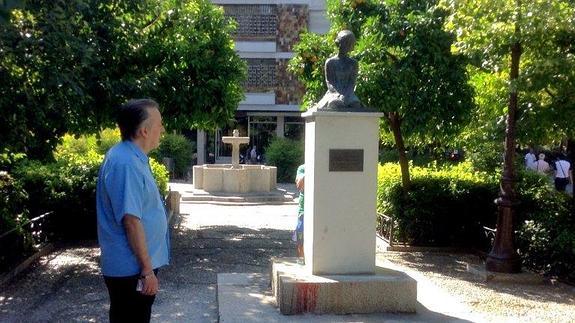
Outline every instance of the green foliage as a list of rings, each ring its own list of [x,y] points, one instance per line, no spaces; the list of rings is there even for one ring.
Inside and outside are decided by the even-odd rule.
[[[26,205],[31,215],[35,216],[50,211],[55,213],[50,216],[51,223],[50,227],[55,237],[62,239],[88,239],[95,238],[96,230],[96,219],[95,196],[98,171],[104,156],[91,151],[86,155],[70,155],[47,165],[37,161],[27,161],[18,165],[15,170],[16,177],[33,202]],[[168,175],[164,166],[151,159],[150,163],[153,175],[158,183],[161,194],[166,195]]]
[[[575,127],[571,121],[575,116],[575,95],[572,90],[575,83],[575,60],[573,42],[575,38],[575,7],[570,0],[547,1],[543,0],[522,1],[518,2],[514,1],[464,0],[442,0],[442,5],[450,10],[452,14],[446,23],[446,28],[457,33],[457,41],[453,48],[455,52],[467,55],[475,67],[470,69],[472,76],[472,84],[476,91],[475,100],[478,108],[474,111],[472,120],[461,139],[467,150],[493,140],[502,141],[505,124],[504,120],[510,89],[519,91],[519,109],[517,127],[517,141],[522,144],[556,144],[566,137],[574,137]],[[510,84],[509,78],[510,46],[515,41],[520,43],[522,51],[519,77]]]
[[[335,53],[335,47],[333,43],[333,36],[325,36],[312,33],[305,33],[301,35],[300,41],[294,48],[295,56],[290,60],[288,65],[289,71],[298,77],[300,81],[306,86],[306,92],[303,98],[302,107],[307,109],[313,106],[322,96],[327,90],[323,68],[325,62],[331,55]]]
[[[165,134],[162,138],[158,149],[152,152],[151,156],[152,156],[157,160],[161,162],[164,158],[172,158],[174,162],[174,169],[175,177],[180,178],[184,178],[187,174],[188,170],[191,165],[193,154],[195,150],[193,144],[185,136],[178,134]]]
[[[74,137],[74,136],[69,134],[65,134],[62,138],[61,142],[56,148],[54,152],[54,156],[57,160],[66,158],[67,159],[71,159],[77,156],[85,156],[92,152],[96,152],[98,148],[97,140],[95,135],[91,135]]]
[[[367,106],[375,107],[383,112],[392,112],[397,114],[401,122],[401,133],[406,140],[413,145],[440,142],[446,145],[469,119],[469,112],[473,106],[471,89],[467,82],[466,61],[463,55],[451,55],[450,48],[455,39],[454,35],[443,30],[443,25],[448,13],[436,6],[434,1],[404,1],[388,3],[388,17],[377,15],[366,20],[362,27],[362,34],[356,50],[360,63],[360,72],[357,93]]]
[[[378,172],[378,211],[394,218],[397,226],[396,238],[414,245],[443,246],[479,246],[485,243],[482,227],[493,221],[495,212],[495,206],[492,201],[497,192],[497,184],[494,178],[474,170],[469,163],[461,163],[455,166],[440,167],[433,165],[429,167],[412,167],[412,187],[405,195],[401,185],[401,174],[398,164],[388,164],[380,165]]]
[[[120,142],[121,138],[119,129],[106,128],[95,135],[88,135],[74,136],[70,134],[65,134],[61,139],[53,154],[56,160],[71,160],[88,156],[89,155],[103,155],[114,145]]]
[[[121,141],[121,137],[120,132],[118,128],[110,129],[112,128],[108,128],[101,131],[97,137],[97,153],[105,155],[108,150],[117,143]]]
[[[11,10],[21,7],[24,4],[25,0],[0,0],[0,24],[5,23],[8,21],[10,14]]]
[[[28,217],[28,212],[24,206],[28,199],[28,195],[17,181],[15,181],[11,174],[4,171],[0,172],[0,195],[2,198],[0,201],[0,234],[4,233],[16,227]]]
[[[118,129],[105,129],[96,135],[84,135],[76,137],[68,134],[64,135],[60,143],[57,147],[54,153],[56,159],[56,163],[46,165],[76,165],[80,164],[91,165],[96,161],[99,169],[99,164],[103,159],[106,152],[114,145],[121,141],[120,133]],[[167,185],[169,177],[167,169],[152,157],[150,160],[150,164],[154,178],[155,178],[162,196],[167,193]],[[45,165],[42,166],[40,162],[36,162],[42,167],[49,167]]]
[[[266,149],[266,159],[268,165],[277,167],[277,182],[293,182],[295,178],[297,167],[304,163],[304,150],[301,142],[280,138],[274,138]]]
[[[150,157],[150,165],[152,172],[152,174],[157,183],[161,196],[165,197],[167,194],[169,175],[168,171],[164,165]]]
[[[45,164],[35,161],[24,162],[16,168],[15,173],[33,202],[27,205],[31,214],[36,216],[49,211],[55,212],[50,217],[51,223],[50,227],[55,237],[65,239],[86,239],[95,238],[96,231],[95,188],[99,166],[102,158],[88,158],[82,155],[81,159]]]
[[[405,142],[412,147],[430,145],[446,145],[454,141],[455,137],[469,120],[469,113],[473,106],[473,93],[468,81],[465,56],[451,53],[451,47],[455,39],[455,34],[444,30],[444,23],[449,14],[433,0],[415,1],[328,0],[328,16],[333,24],[330,31],[326,36],[302,35],[302,41],[296,48],[296,54],[290,63],[290,69],[307,88],[303,108],[310,108],[325,92],[323,63],[327,57],[335,52],[333,44],[334,36],[342,29],[351,29],[358,40],[354,55],[360,61],[356,92],[363,104],[385,113],[385,124],[381,129],[380,139],[391,145]],[[408,165],[403,163],[406,186],[409,181]],[[399,150],[404,151],[404,147],[395,146]]]
[[[246,67],[234,50],[230,34],[235,25],[225,19],[221,8],[214,6],[207,0],[181,1],[173,0],[151,1],[97,1],[93,0],[47,1],[27,1],[23,7],[9,10],[9,21],[0,25],[0,107],[1,139],[0,148],[6,147],[16,152],[26,152],[30,158],[50,159],[52,150],[65,133],[96,133],[101,127],[112,126],[114,109],[128,99],[136,97],[153,97],[161,104],[168,129],[211,128],[225,123],[230,119],[243,95],[241,84],[245,76]]]
[[[6,170],[10,170],[14,164],[16,164],[26,158],[26,155],[22,153],[14,153],[8,150],[9,149],[4,149],[0,154],[0,171]]]
[[[5,236],[0,240],[3,248],[0,248],[0,273],[13,261],[32,248],[30,236],[21,226],[28,218],[28,210],[24,207],[28,201],[28,194],[23,189],[19,182],[15,181],[11,174],[4,171],[0,171],[0,205],[0,235],[3,235],[14,229],[11,234]]]
[[[487,173],[476,171],[468,161],[454,166],[437,167],[433,164],[427,167],[412,167],[412,188],[405,194],[401,186],[401,173],[398,165],[389,163],[380,165],[378,171],[378,212],[394,217],[396,224],[395,239],[415,245],[433,246],[476,247],[487,251],[490,247],[484,236],[482,226],[495,227],[496,217],[496,207],[493,202],[498,194],[498,178]],[[528,268],[575,281],[575,259],[573,255],[575,251],[575,221],[572,216],[574,211],[573,198],[555,190],[548,177],[527,171],[520,171],[517,191],[520,201],[516,211],[517,246],[524,265]]]
[[[557,192],[551,184],[548,177],[539,175],[533,172],[522,172],[518,190],[521,194],[521,203],[518,207],[517,213],[519,217],[516,222],[518,225],[517,246],[520,252],[524,265],[537,271],[566,278],[575,282],[575,226],[573,198]]]

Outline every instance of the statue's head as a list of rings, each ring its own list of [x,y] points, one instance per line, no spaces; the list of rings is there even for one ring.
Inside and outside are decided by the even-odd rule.
[[[354,35],[351,31],[347,30],[343,30],[338,33],[335,42],[341,52],[346,53],[350,52],[353,48],[355,44],[356,40]]]

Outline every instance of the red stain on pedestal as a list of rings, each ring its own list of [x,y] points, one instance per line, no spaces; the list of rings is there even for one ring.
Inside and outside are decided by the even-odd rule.
[[[314,312],[317,304],[317,294],[319,286],[318,284],[310,283],[298,283],[296,286],[297,291],[296,292],[296,310],[295,308],[296,313]]]

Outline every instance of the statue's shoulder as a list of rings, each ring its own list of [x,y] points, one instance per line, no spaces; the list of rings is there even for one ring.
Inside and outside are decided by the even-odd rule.
[[[350,65],[351,64],[354,66],[358,66],[358,64],[359,64],[357,59],[350,57],[348,57],[348,61]]]
[[[339,61],[339,57],[336,55],[331,57],[330,56],[327,60],[326,58],[325,65],[328,66],[326,65],[331,65],[335,64]]]

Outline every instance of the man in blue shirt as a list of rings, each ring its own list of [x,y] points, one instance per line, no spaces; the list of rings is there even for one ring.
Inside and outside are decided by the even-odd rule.
[[[154,100],[141,99],[129,101],[119,108],[117,120],[123,141],[110,148],[99,170],[96,193],[98,238],[101,250],[101,268],[110,298],[110,322],[149,322],[153,303],[159,287],[157,269],[169,263],[169,240],[166,213],[157,185],[152,175],[147,154],[159,146],[160,137],[164,130],[158,105]]]

